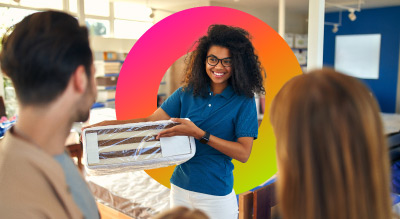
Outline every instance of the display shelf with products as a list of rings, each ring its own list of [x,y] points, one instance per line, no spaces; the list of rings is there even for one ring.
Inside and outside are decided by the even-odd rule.
[[[119,77],[119,73],[127,55],[126,53],[106,52],[95,52],[95,63],[96,72],[95,76],[97,84],[97,96],[96,103],[91,108],[100,108],[104,107],[115,108],[115,98],[117,82]],[[157,101],[157,107],[159,107],[165,100],[168,96],[168,91],[169,87],[168,80],[168,75],[169,71],[167,71],[162,80],[160,84],[156,101]]]
[[[303,72],[305,72],[307,67],[307,53],[308,39],[308,35],[306,34],[300,34],[286,33],[284,37],[285,40],[289,46],[291,48],[297,59]]]
[[[120,71],[125,58],[127,54],[126,53],[106,52],[95,52],[95,59],[94,65],[95,63],[96,72],[95,77],[97,85],[97,96],[96,103],[91,107],[94,108],[107,107],[111,108],[115,108],[115,96],[117,83]]]
[[[9,118],[16,116],[18,111],[19,106],[18,103],[16,96],[15,90],[12,83],[11,79],[5,76],[1,76],[3,77],[4,95],[4,99],[6,115]]]

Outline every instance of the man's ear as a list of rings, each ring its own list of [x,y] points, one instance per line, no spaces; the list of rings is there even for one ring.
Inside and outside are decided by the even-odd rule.
[[[73,85],[74,89],[78,92],[81,93],[85,92],[88,82],[88,80],[85,69],[83,65],[79,65],[76,69],[71,78]]]

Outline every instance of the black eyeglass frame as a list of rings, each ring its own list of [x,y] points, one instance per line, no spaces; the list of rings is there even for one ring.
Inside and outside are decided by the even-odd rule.
[[[223,60],[229,59],[232,60],[232,58],[230,57],[225,58],[221,59],[219,59],[213,55],[210,55],[206,57],[206,59],[207,63],[211,66],[217,66],[221,60],[221,62],[222,66],[227,67],[231,67],[232,65],[227,66],[223,64]],[[208,59],[210,59],[208,58],[212,57],[218,60],[216,64],[214,65],[209,63]]]

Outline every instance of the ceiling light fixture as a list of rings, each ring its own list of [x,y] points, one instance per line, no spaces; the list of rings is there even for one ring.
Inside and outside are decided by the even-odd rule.
[[[151,12],[149,16],[152,20],[155,16],[154,11],[156,10],[153,8],[151,8]]]
[[[149,0],[146,0],[146,7],[150,9],[149,18],[152,19],[155,17],[154,10],[155,12],[155,9],[151,7],[150,6]]]
[[[334,7],[346,10],[349,12],[348,16],[351,21],[355,21],[357,19],[357,15],[356,17],[355,12],[361,12],[361,5],[365,3],[364,2],[363,0],[358,0],[357,2],[357,6],[355,6],[354,2],[342,3],[337,3],[325,2],[325,5],[329,7]]]
[[[338,31],[338,24],[334,24],[333,27],[332,31],[333,33],[337,33]]]
[[[342,20],[342,11],[339,11],[339,13],[338,22],[324,22],[325,25],[329,25],[333,26],[332,31],[333,33],[337,33],[339,29],[339,26],[343,25],[341,24]]]
[[[349,9],[349,13],[348,16],[351,21],[355,21],[356,19],[357,18],[355,14],[355,10],[353,9]]]

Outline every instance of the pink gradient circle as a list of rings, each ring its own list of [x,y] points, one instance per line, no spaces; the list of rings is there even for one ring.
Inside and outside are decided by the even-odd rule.
[[[206,33],[210,24],[222,24],[240,27],[247,30],[252,36],[252,41],[261,62],[267,73],[267,77],[264,84],[267,92],[265,106],[265,114],[269,115],[269,105],[272,99],[286,81],[296,75],[301,74],[301,70],[296,58],[289,47],[276,31],[259,19],[251,15],[238,10],[222,7],[209,6],[188,9],[169,16],[157,23],[144,34],[134,45],[128,55],[121,70],[116,91],[116,112],[118,120],[148,117],[156,110],[156,98],[161,79],[169,67],[179,58],[188,52],[193,46],[195,41]],[[234,189],[238,194],[253,188],[264,182],[276,172],[275,138],[267,116],[265,116],[259,130],[259,138],[254,142],[251,156],[248,162],[244,164],[233,160],[235,167],[234,173],[235,181]],[[174,167],[169,167],[145,171],[153,178],[165,186],[170,187],[169,181]]]

